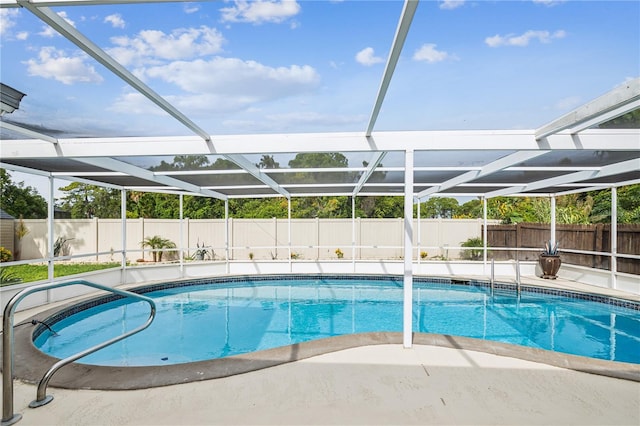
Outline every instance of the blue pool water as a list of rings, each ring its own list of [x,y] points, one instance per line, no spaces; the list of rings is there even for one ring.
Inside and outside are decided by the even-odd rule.
[[[402,280],[390,278],[385,280],[350,279],[266,280],[175,287],[144,293],[156,301],[158,314],[152,325],[142,332],[79,360],[87,364],[121,366],[174,364],[218,358],[344,334],[383,331],[402,331]],[[633,309],[579,299],[523,291],[519,299],[512,290],[496,290],[492,297],[487,287],[449,283],[414,282],[413,317],[414,331],[472,337],[609,360],[640,363],[640,311]],[[51,325],[57,336],[45,330],[35,340],[35,346],[52,356],[63,358],[123,333],[142,324],[148,316],[149,308],[146,303],[119,300],[99,305],[65,317]]]

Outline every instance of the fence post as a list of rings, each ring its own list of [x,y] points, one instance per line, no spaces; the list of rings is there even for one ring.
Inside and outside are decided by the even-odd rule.
[[[145,237],[145,231],[144,226],[145,228],[145,222],[144,217],[140,217],[140,229],[141,235],[138,241],[143,241]],[[145,253],[143,250],[141,258],[144,259],[145,257]]]
[[[516,225],[516,248],[515,259],[519,261],[520,255],[520,248],[522,248],[521,229],[521,222],[517,224]]]
[[[316,230],[315,234],[316,238],[316,260],[319,261],[320,259],[320,251],[321,253],[320,244],[320,221],[318,217],[316,217],[315,220],[315,224]]]
[[[277,259],[278,255],[278,227],[277,218],[273,216],[272,220],[273,226],[273,234],[274,238],[272,248],[273,246],[274,251],[269,253],[272,260],[273,260]]]
[[[99,247],[100,236],[99,233],[99,226],[98,217],[93,217],[93,223],[95,239],[95,254],[96,252],[95,258],[96,262],[99,262],[99,257],[98,253],[100,252]]]

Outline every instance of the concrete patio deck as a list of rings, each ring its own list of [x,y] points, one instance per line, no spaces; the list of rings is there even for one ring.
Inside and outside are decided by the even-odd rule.
[[[400,345],[375,345],[344,350],[252,372],[219,379],[148,389],[125,391],[74,390],[50,388],[54,401],[35,410],[27,407],[35,397],[36,386],[19,382],[15,383],[15,411],[23,414],[22,425],[174,425],[220,424],[291,425],[316,424],[381,424],[534,425],[538,424],[623,425],[640,425],[640,383],[574,371],[518,359],[467,350],[421,345],[406,350]]]

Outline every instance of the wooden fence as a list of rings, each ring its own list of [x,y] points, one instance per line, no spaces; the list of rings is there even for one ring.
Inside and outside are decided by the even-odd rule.
[[[556,225],[556,239],[559,245],[562,261],[571,264],[610,270],[610,256],[562,252],[564,248],[584,251],[611,252],[611,224],[595,224],[593,225]],[[520,223],[516,225],[488,225],[487,230],[487,237],[488,247],[493,248],[505,247],[509,248],[530,249],[521,251],[511,250],[493,250],[489,256],[497,260],[513,259],[518,260],[536,260],[550,237],[550,224]],[[617,253],[640,255],[640,224],[619,224],[617,228]],[[617,257],[617,271],[634,274],[640,274],[640,260]]]

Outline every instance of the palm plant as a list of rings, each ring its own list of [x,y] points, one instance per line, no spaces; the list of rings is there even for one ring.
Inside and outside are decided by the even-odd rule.
[[[157,235],[145,238],[141,243],[142,248],[148,247],[148,248],[152,249],[152,254],[153,262],[161,262],[164,251],[163,249],[171,249],[176,247],[175,243],[170,240]]]
[[[460,255],[462,259],[469,260],[477,260],[481,259],[483,255],[484,245],[482,238],[478,237],[473,237],[475,238],[470,238],[461,244],[462,247],[468,247],[469,249],[462,250]]]

